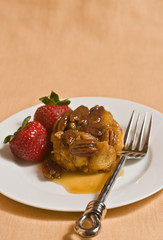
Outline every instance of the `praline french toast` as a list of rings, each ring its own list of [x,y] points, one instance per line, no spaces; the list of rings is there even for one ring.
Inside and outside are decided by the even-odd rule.
[[[55,123],[53,129],[51,136],[51,140],[53,144],[53,151],[54,161],[62,168],[68,171],[81,171],[87,173],[95,173],[101,171],[109,171],[115,167],[116,161],[117,152],[121,151],[123,147],[123,133],[121,128],[114,118],[110,112],[105,110],[103,106],[99,106],[97,105],[89,109],[85,106],[81,105],[73,111],[74,110],[69,110],[63,113]]]

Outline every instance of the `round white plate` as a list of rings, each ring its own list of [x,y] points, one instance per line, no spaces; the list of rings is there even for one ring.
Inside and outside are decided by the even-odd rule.
[[[10,151],[9,146],[3,144],[3,139],[8,135],[13,133],[18,128],[25,117],[29,115],[33,116],[34,112],[41,105],[37,105],[29,108],[17,113],[0,123],[0,132],[1,136],[0,151],[0,192],[4,195],[19,202],[32,206],[45,209],[63,211],[84,211],[89,201],[90,201],[96,198],[96,194],[70,194],[61,186],[44,178],[37,164],[19,160],[14,157]],[[118,121],[123,129],[126,127],[131,114],[134,109],[138,112],[144,112],[153,113],[153,122],[151,136],[150,147],[148,153],[145,158],[139,161],[127,161],[124,168],[124,173],[116,182],[105,202],[107,208],[115,208],[135,202],[145,198],[161,190],[163,186],[163,178],[162,171],[163,167],[162,154],[163,119],[163,114],[146,106],[136,103],[124,100],[99,97],[83,97],[81,98],[72,98],[70,106],[73,109],[83,104],[89,107],[96,105],[102,105],[113,114],[114,118]]]

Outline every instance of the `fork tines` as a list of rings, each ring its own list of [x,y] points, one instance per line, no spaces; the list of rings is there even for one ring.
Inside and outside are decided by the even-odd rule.
[[[152,121],[152,114],[148,117],[149,114],[146,111],[142,119],[142,114],[140,111],[137,115],[135,111],[133,111],[128,125],[126,131],[124,139],[124,151],[133,151],[143,155],[144,154],[145,155],[146,154],[148,149],[150,136]],[[137,116],[137,117],[135,116],[136,114]]]

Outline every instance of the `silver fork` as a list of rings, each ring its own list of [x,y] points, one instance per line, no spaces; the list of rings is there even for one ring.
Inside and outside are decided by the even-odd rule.
[[[124,146],[121,152],[117,153],[119,154],[126,155],[128,160],[130,158],[137,160],[145,156],[148,150],[149,141],[151,128],[152,122],[152,114],[148,125],[148,129],[145,137],[145,127],[147,118],[147,112],[144,116],[143,120],[139,134],[139,136],[137,137],[139,121],[140,121],[140,112],[137,117],[133,133],[131,133],[134,119],[135,117],[135,111],[133,111],[129,122],[127,127],[124,139]],[[143,142],[143,140],[145,138],[144,145]],[[143,146],[141,145],[143,144]]]
[[[106,197],[110,191],[122,167],[125,163],[126,159],[140,159],[144,157],[147,153],[149,144],[150,135],[152,123],[152,115],[151,115],[146,134],[145,133],[147,114],[145,114],[141,128],[141,129],[138,135],[138,129],[140,118],[140,113],[138,116],[135,125],[133,133],[132,132],[132,128],[134,120],[135,115],[135,111],[133,111],[126,130],[124,140],[124,146],[123,150],[119,153],[120,159],[118,164],[110,179],[109,177],[96,200],[89,202],[83,214],[76,222],[74,228],[75,232],[82,237],[86,238],[87,237],[92,237],[98,234],[101,227],[101,223],[100,221],[105,215],[107,211],[104,202]],[[143,141],[144,139],[144,144]],[[143,142],[143,146],[142,145]]]

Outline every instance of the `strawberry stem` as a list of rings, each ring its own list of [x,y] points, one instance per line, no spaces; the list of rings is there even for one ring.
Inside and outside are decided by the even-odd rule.
[[[69,99],[61,100],[59,98],[58,94],[57,94],[53,91],[51,91],[50,97],[46,96],[39,99],[41,101],[46,105],[68,105],[70,104],[70,100]]]

